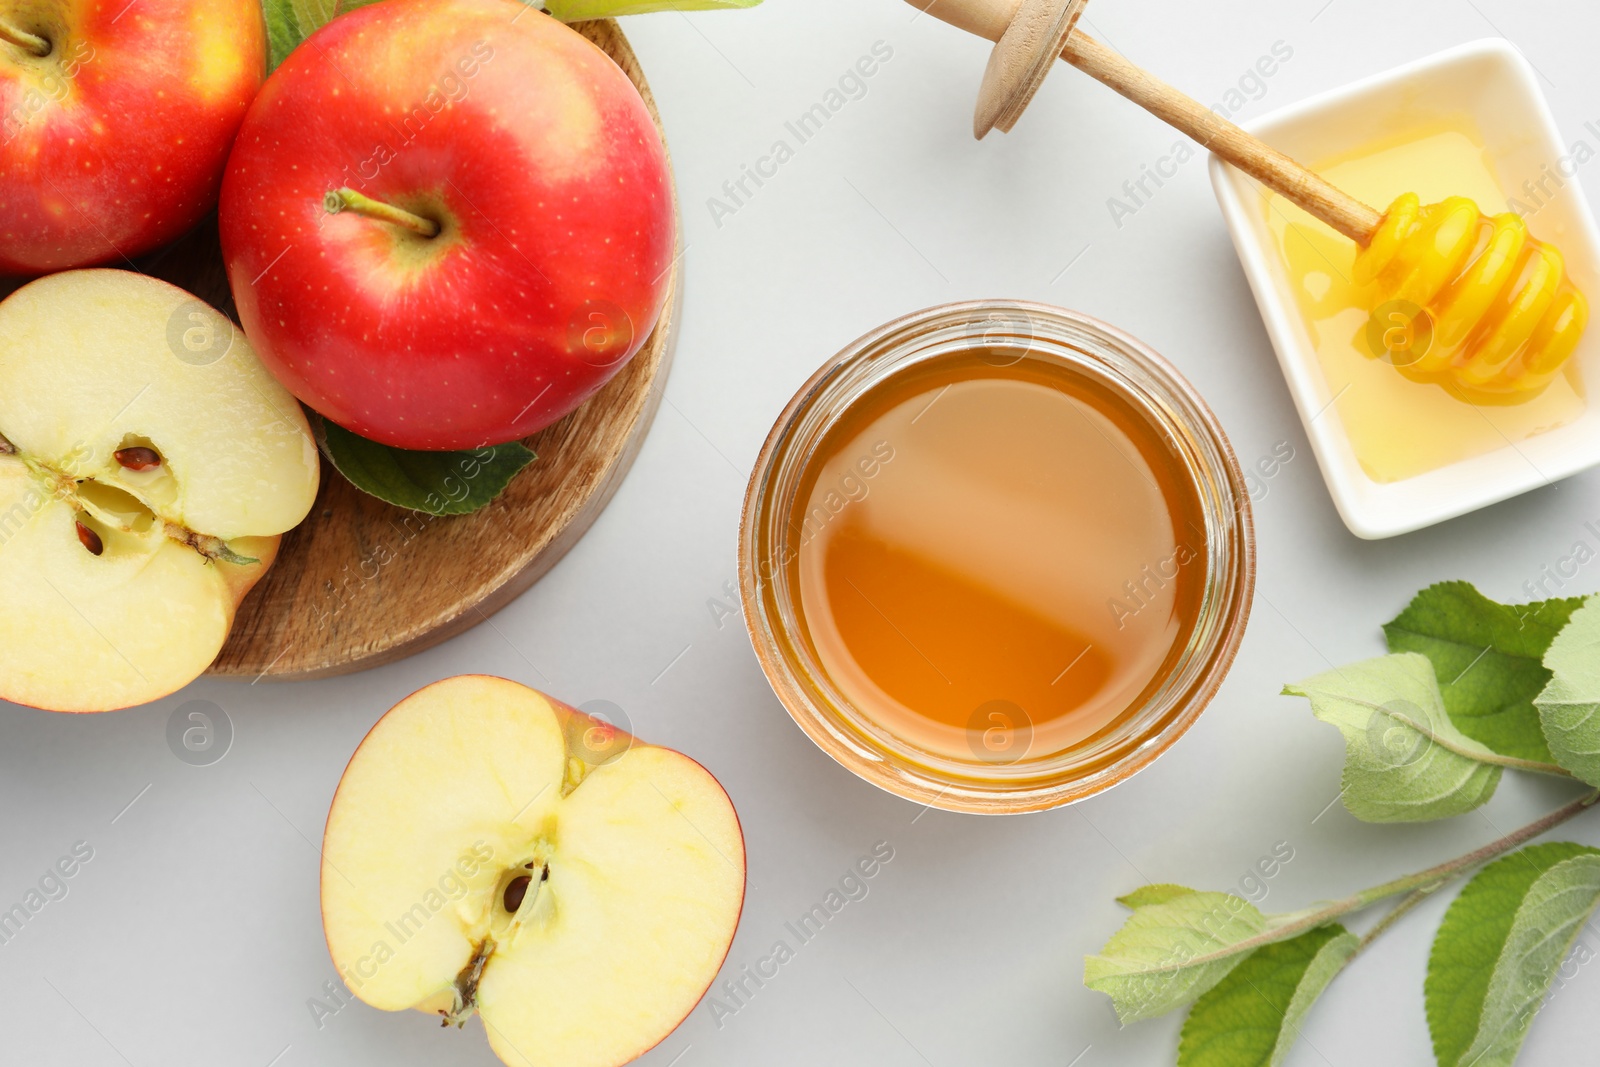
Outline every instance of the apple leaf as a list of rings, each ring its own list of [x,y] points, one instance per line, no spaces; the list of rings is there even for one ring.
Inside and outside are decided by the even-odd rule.
[[[1360,940],[1339,924],[1313,929],[1292,939],[1258,948],[1192,1006],[1182,1029],[1177,1060],[1178,1067],[1278,1067],[1298,1037],[1302,1023],[1312,1004],[1355,953]]]
[[[543,6],[545,11],[562,22],[569,22],[668,11],[715,10],[756,7],[762,0],[546,0]]]
[[[1316,717],[1337,726],[1345,738],[1346,754],[1341,798],[1352,815],[1366,822],[1416,822],[1450,817],[1474,809],[1490,799],[1500,779],[1501,767],[1485,761],[1498,758],[1486,746],[1462,734],[1447,716],[1432,665],[1426,656],[1403,652],[1355,663],[1285,687],[1284,694],[1308,697]]]
[[[1152,904],[1165,903],[1178,897],[1197,892],[1187,887],[1173,884],[1150,884],[1115,899],[1118,903],[1130,909],[1135,909]]]
[[[1515,1059],[1533,1017],[1582,925],[1600,900],[1600,850],[1571,843],[1559,842],[1528,847],[1499,859],[1479,872],[1452,902],[1437,933],[1431,950],[1424,990],[1427,1018],[1439,1067],[1508,1067]]]
[[[267,30],[269,51],[268,70],[273,70],[308,36],[337,16],[378,1],[374,0],[263,0],[263,13]]]
[[[1533,700],[1550,680],[1550,673],[1540,660],[1583,599],[1563,598],[1512,606],[1490,600],[1465,581],[1438,583],[1420,592],[1384,630],[1390,652],[1416,652],[1426,655],[1434,665],[1447,713],[1460,732],[1503,755],[1543,762],[1552,760]]]
[[[1239,944],[1267,931],[1271,920],[1243,898],[1220,892],[1183,890],[1174,886],[1153,886],[1122,898],[1134,911],[1098,954],[1085,959],[1084,982],[1088,987],[1110,996],[1122,1023],[1155,1017],[1188,1003],[1220,982],[1256,946]]]
[[[467,451],[438,452],[403,450],[373,442],[324,419],[319,430],[323,450],[339,473],[359,489],[396,506],[440,516],[469,514],[489,504],[523,468],[536,458],[535,453],[516,442]]]
[[[1600,786],[1600,595],[1573,614],[1570,622],[1551,645],[1544,658],[1544,665],[1554,675],[1535,701],[1555,762],[1590,785]]]

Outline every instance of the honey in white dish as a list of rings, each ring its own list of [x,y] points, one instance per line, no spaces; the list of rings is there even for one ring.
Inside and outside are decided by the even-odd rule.
[[[1374,352],[1368,336],[1371,319],[1368,295],[1354,282],[1358,246],[1277,194],[1266,193],[1266,216],[1325,378],[1330,407],[1317,417],[1340,419],[1361,468],[1377,483],[1394,483],[1517,443],[1576,420],[1587,406],[1578,368],[1570,363],[1537,395],[1518,403],[1492,403],[1482,396],[1466,396],[1440,383],[1413,380]],[[1414,190],[1425,204],[1463,195],[1491,211],[1508,202],[1480,138],[1468,128],[1447,128],[1368,148],[1324,163],[1316,169],[1337,187],[1368,203],[1388,204],[1402,193]]]

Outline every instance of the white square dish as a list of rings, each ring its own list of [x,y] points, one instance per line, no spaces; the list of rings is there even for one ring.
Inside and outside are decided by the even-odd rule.
[[[1511,196],[1523,196],[1524,182],[1555,174],[1536,195],[1539,210],[1528,220],[1534,234],[1561,249],[1574,284],[1593,300],[1600,295],[1600,235],[1575,173],[1599,146],[1600,130],[1585,130],[1586,153],[1563,142],[1530,64],[1507,41],[1497,38],[1468,43],[1287,107],[1246,125],[1252,134],[1310,166],[1364,147],[1466,120],[1482,135],[1492,170]],[[1600,464],[1600,407],[1590,398],[1581,416],[1565,425],[1404,480],[1384,483],[1370,477],[1357,459],[1294,294],[1263,207],[1264,187],[1214,156],[1209,167],[1216,195],[1320,468],[1342,519],[1356,536],[1372,539],[1407,533],[1466,513]],[[1600,322],[1592,322],[1573,358],[1588,389],[1600,380]],[[1506,205],[1479,204],[1486,213],[1506,210]]]

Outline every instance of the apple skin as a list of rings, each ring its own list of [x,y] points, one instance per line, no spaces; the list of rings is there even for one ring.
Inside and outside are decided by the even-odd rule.
[[[568,413],[610,379],[642,345],[662,312],[677,238],[675,207],[666,151],[639,92],[609,57],[576,32],[516,0],[387,0],[343,15],[317,32],[273,73],[252,107],[234,148],[221,194],[220,227],[224,256],[243,325],[265,363],[296,397],[340,425],[392,447],[434,450],[473,448],[527,437]],[[341,187],[427,218],[442,227],[433,238],[350,211],[330,215],[324,198]]]
[[[258,0],[91,0],[40,0],[0,10],[0,19],[52,43],[44,58],[0,40],[0,273],[27,275],[127,259],[174,240],[214,208],[232,141],[265,75],[266,35]]]

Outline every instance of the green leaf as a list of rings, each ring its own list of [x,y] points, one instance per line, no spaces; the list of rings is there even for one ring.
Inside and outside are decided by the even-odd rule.
[[[1534,701],[1555,762],[1590,785],[1600,786],[1600,595],[1572,615],[1571,622],[1552,643],[1543,663],[1553,674],[1552,680]]]
[[[1109,939],[1099,955],[1085,958],[1084,984],[1111,997],[1120,1020],[1125,1023],[1161,1015],[1195,999],[1222,980],[1254,946],[1238,944],[1267,930],[1270,920],[1249,902],[1226,893],[1192,891],[1173,895],[1157,892],[1137,905],[1120,930]],[[1143,889],[1123,899],[1142,900]]]
[[[323,419],[320,434],[325,454],[347,480],[364,492],[397,506],[434,515],[458,515],[470,513],[488,505],[522,469],[536,457],[533,452],[516,442],[469,451],[434,452],[397,449],[367,439]]]
[[[1354,954],[1360,939],[1337,924],[1316,928],[1287,941],[1270,944],[1257,949],[1193,1005],[1183,1026],[1177,1060],[1178,1067],[1278,1067],[1297,1038],[1303,1021],[1313,1003]]]
[[[268,70],[273,70],[308,36],[337,16],[378,1],[374,0],[263,0],[263,11],[268,35],[269,55]]]
[[[1507,1067],[1514,1062],[1530,1023],[1579,930],[1600,899],[1600,849],[1561,842],[1527,847],[1489,864],[1466,885],[1449,908],[1434,940],[1424,990],[1428,1022],[1439,1067]]]
[[[1349,812],[1367,822],[1416,822],[1450,817],[1474,809],[1490,799],[1498,783],[1502,768],[1481,760],[1497,758],[1489,749],[1459,732],[1446,714],[1432,664],[1419,653],[1401,653],[1358,662],[1285,687],[1284,694],[1309,697],[1315,716],[1338,727],[1347,745],[1341,797]]]
[[[547,0],[544,7],[547,12],[562,22],[566,22],[668,11],[714,10],[756,7],[762,0]]]
[[[1178,897],[1197,892],[1187,887],[1173,884],[1150,884],[1115,899],[1118,903],[1130,909],[1136,909],[1147,905],[1165,903]]]
[[[1511,607],[1483,597],[1469,582],[1439,583],[1419,592],[1403,612],[1383,627],[1390,652],[1421,652],[1433,663],[1448,715],[1460,732],[1503,755],[1543,762],[1552,760],[1533,701],[1551,677],[1541,661],[1549,646],[1582,602],[1581,598],[1554,599]]]

